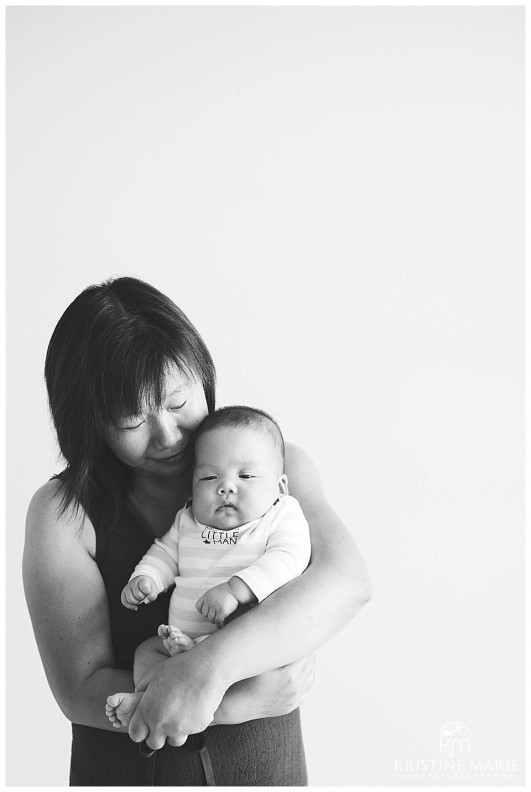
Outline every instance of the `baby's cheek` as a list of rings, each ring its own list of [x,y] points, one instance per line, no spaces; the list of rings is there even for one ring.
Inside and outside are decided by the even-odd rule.
[[[211,510],[209,507],[209,502],[205,498],[201,498],[196,501],[194,498],[193,503],[194,515],[200,522],[204,523],[208,522],[208,520]]]

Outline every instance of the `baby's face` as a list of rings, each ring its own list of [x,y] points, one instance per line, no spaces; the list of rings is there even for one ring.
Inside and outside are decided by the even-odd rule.
[[[279,455],[273,440],[266,431],[248,427],[220,427],[206,432],[196,443],[195,452],[196,461],[193,480],[193,512],[199,522],[221,530],[230,530],[263,516],[281,494],[287,494],[287,478],[279,470]]]

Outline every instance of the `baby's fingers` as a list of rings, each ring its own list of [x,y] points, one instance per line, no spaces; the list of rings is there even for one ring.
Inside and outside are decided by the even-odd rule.
[[[138,600],[135,596],[130,586],[128,584],[123,590],[121,595],[121,599],[122,605],[129,609],[135,610],[139,609],[137,607]]]
[[[156,599],[156,593],[155,588],[151,580],[147,577],[140,577],[137,584],[137,592],[138,602],[143,602],[148,603]]]

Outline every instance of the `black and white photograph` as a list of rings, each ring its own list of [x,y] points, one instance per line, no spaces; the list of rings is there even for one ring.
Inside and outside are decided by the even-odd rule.
[[[6,6],[6,779],[7,786],[525,787],[525,5],[15,5]]]

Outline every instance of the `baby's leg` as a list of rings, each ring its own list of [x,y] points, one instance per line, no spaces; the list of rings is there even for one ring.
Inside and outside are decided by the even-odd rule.
[[[167,660],[169,655],[158,635],[144,641],[135,651],[133,671],[136,692],[145,691],[158,665]]]
[[[164,646],[171,656],[189,650],[195,645],[193,640],[188,636],[183,633],[180,629],[171,625],[160,625],[158,629],[158,635],[162,638]]]
[[[138,693],[117,693],[107,698],[106,708],[106,713],[113,726],[117,728],[122,727],[128,727],[131,718],[138,705],[143,693]]]

